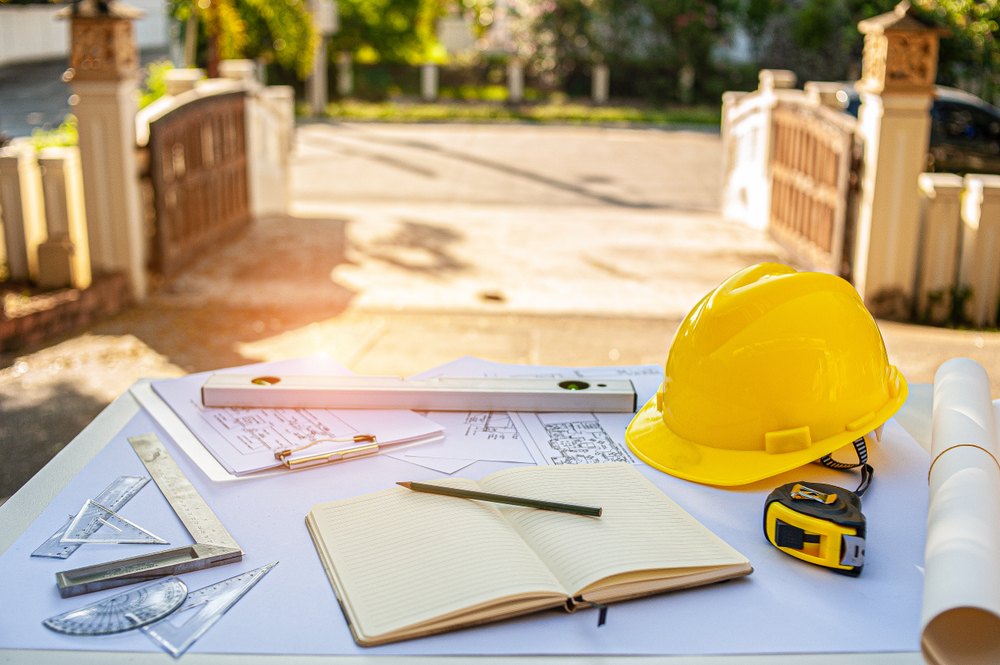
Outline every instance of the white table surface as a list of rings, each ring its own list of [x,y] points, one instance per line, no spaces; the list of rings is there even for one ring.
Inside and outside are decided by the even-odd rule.
[[[860,654],[855,653],[709,656],[511,656],[472,657],[464,656],[297,656],[260,654],[255,656],[189,653],[183,656],[185,662],[218,664],[244,662],[264,664],[277,663],[347,663],[360,664],[405,663],[409,665],[421,665],[440,662],[446,657],[449,662],[484,661],[500,664],[532,665],[536,663],[564,662],[601,664],[666,663],[673,665],[714,665],[779,663],[810,665],[831,665],[845,663],[870,663],[874,665],[916,665],[924,662],[919,652]],[[0,554],[6,551],[34,521],[67,484],[141,409],[138,403],[127,391],[109,406],[49,463],[0,508]],[[102,652],[0,649],[0,663],[138,663],[171,662],[172,658],[165,653]],[[927,447],[930,407],[929,392],[919,384],[911,386],[911,400],[897,418],[923,446]],[[3,612],[11,607],[3,600]]]

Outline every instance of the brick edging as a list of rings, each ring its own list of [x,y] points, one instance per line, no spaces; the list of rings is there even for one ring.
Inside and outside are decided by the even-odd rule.
[[[69,289],[33,296],[22,309],[24,313],[17,312],[10,317],[5,310],[0,311],[0,351],[10,351],[33,346],[45,341],[80,329],[100,319],[114,315],[132,303],[132,296],[127,277],[124,273],[113,273],[95,277],[91,286],[86,289]]]

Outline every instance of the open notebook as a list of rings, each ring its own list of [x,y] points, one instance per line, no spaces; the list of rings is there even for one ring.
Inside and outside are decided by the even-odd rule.
[[[571,611],[587,602],[606,603],[734,578],[753,572],[748,560],[689,515],[627,463],[511,468],[475,481],[460,479],[434,481],[445,485],[509,495],[603,507],[603,516],[596,518],[421,493],[399,488],[313,506],[305,520],[357,644],[371,646],[419,637],[561,606]]]

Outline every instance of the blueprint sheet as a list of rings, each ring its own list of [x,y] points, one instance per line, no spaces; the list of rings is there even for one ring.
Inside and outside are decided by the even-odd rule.
[[[505,457],[492,451],[484,459],[533,462],[540,465],[615,462],[641,463],[628,448],[625,441],[625,431],[634,414],[628,413],[523,413],[490,412],[478,414],[461,414],[466,418],[476,418],[491,424],[496,432],[509,422],[523,444],[522,448],[528,459]],[[502,364],[466,356],[410,378],[472,377],[535,378],[556,378],[594,380],[605,379],[630,379],[636,389],[639,408],[654,395],[662,380],[663,370],[659,365],[589,367],[575,368]],[[441,456],[462,454],[449,448],[448,442],[456,440],[449,425],[446,440],[405,454],[409,456],[431,455],[431,450],[438,450]],[[433,420],[445,424],[442,414],[435,412],[427,414]],[[449,414],[453,421],[457,414]]]
[[[214,372],[205,372],[184,377],[151,382],[153,389],[225,468],[230,474],[241,475],[282,466],[273,454],[280,450],[293,449],[323,438],[347,437],[360,434],[373,434],[380,445],[416,443],[441,436],[442,426],[409,410],[370,410],[262,408],[209,408],[201,405],[201,387]],[[348,370],[328,357],[317,356],[308,358],[258,364],[223,371],[299,374],[350,375]],[[325,442],[311,447],[310,452],[331,451],[355,445],[349,442]]]

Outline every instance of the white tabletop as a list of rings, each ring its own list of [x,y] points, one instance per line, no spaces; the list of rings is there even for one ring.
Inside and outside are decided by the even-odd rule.
[[[125,393],[109,406],[47,465],[0,508],[0,554],[6,551],[36,519],[60,492],[83,468],[142,408],[130,393]],[[832,665],[836,663],[872,663],[876,665],[914,665],[924,662],[919,652],[902,653],[852,654],[851,653],[711,656],[516,656],[494,656],[476,658],[494,663],[516,663],[520,665],[537,662],[612,663],[669,663],[673,665],[707,665],[771,663],[793,663],[805,665]],[[0,653],[0,663],[58,663],[62,665],[70,658],[76,663],[137,663],[168,662],[170,657],[164,653],[20,650],[2,649]],[[248,658],[253,663],[315,663],[326,662],[368,664],[404,662],[415,665],[441,661],[440,656],[290,656],[258,654]],[[208,654],[189,653],[184,656],[186,662],[216,664],[248,661],[246,655]],[[452,662],[470,660],[468,656],[454,656],[449,658]],[[918,432],[910,431],[923,444]],[[10,611],[10,606],[5,602],[4,611]]]

